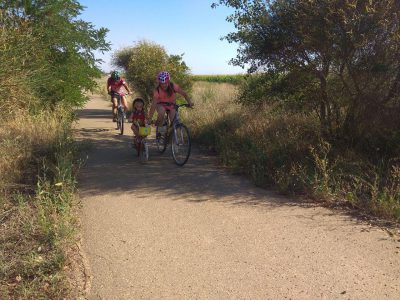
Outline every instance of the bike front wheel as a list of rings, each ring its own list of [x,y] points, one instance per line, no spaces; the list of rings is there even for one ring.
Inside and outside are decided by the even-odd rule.
[[[156,132],[156,143],[158,152],[161,154],[165,152],[167,146],[168,140],[167,132],[161,133],[159,133],[159,128],[157,128]]]
[[[120,135],[123,135],[124,131],[124,117],[123,113],[119,112],[118,114],[117,123],[117,127],[120,131]]]
[[[188,160],[190,155],[191,149],[191,143],[190,134],[188,129],[184,124],[180,124],[175,127],[175,128],[173,132],[172,141],[172,152],[173,158],[175,162],[178,166],[183,166]]]
[[[149,157],[149,153],[148,144],[144,141],[143,140],[140,144],[139,160],[142,162],[148,161]]]

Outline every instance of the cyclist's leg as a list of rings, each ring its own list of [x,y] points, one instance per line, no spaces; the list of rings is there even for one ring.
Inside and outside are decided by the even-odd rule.
[[[173,121],[174,120],[176,111],[174,107],[171,107],[169,112],[168,114],[170,122],[171,125]]]
[[[114,96],[112,96],[112,101],[111,99],[112,104],[112,108],[113,118],[115,119],[117,115],[117,104],[118,106],[117,98]]]
[[[127,112],[128,110],[128,106],[127,101],[125,96],[122,96],[122,103],[124,107],[124,111]]]
[[[162,126],[164,122],[164,118],[166,110],[164,106],[161,104],[157,104],[156,108],[157,114],[157,119],[155,125],[158,126]]]

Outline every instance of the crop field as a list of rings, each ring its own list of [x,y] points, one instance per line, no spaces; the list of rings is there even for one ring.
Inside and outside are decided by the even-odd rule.
[[[228,83],[236,85],[242,82],[248,75],[241,74],[238,74],[234,75],[192,75],[191,77],[193,81],[202,81],[206,82],[223,83]]]

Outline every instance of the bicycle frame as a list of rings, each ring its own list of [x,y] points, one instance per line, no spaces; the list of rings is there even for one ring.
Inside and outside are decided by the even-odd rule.
[[[173,130],[172,138],[175,138],[175,142],[178,143],[177,138],[177,131],[176,129],[178,125],[182,125],[183,124],[181,120],[179,112],[179,108],[176,107],[176,110],[174,119],[172,121],[172,132]]]
[[[165,119],[164,125],[166,121],[167,125],[168,123],[168,127],[167,129],[168,131],[171,127],[176,129],[176,126],[180,124],[183,124],[180,117],[179,108],[184,107],[190,107],[186,104],[182,104],[180,105],[174,104],[175,110],[175,116],[173,120],[171,121],[169,117],[170,111],[168,108],[165,113]]]

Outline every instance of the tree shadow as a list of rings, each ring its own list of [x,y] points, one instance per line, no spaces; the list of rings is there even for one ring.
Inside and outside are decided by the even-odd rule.
[[[100,119],[98,120],[107,119],[111,119],[111,108],[107,110],[105,109],[83,109],[77,112],[77,117],[80,119]]]

